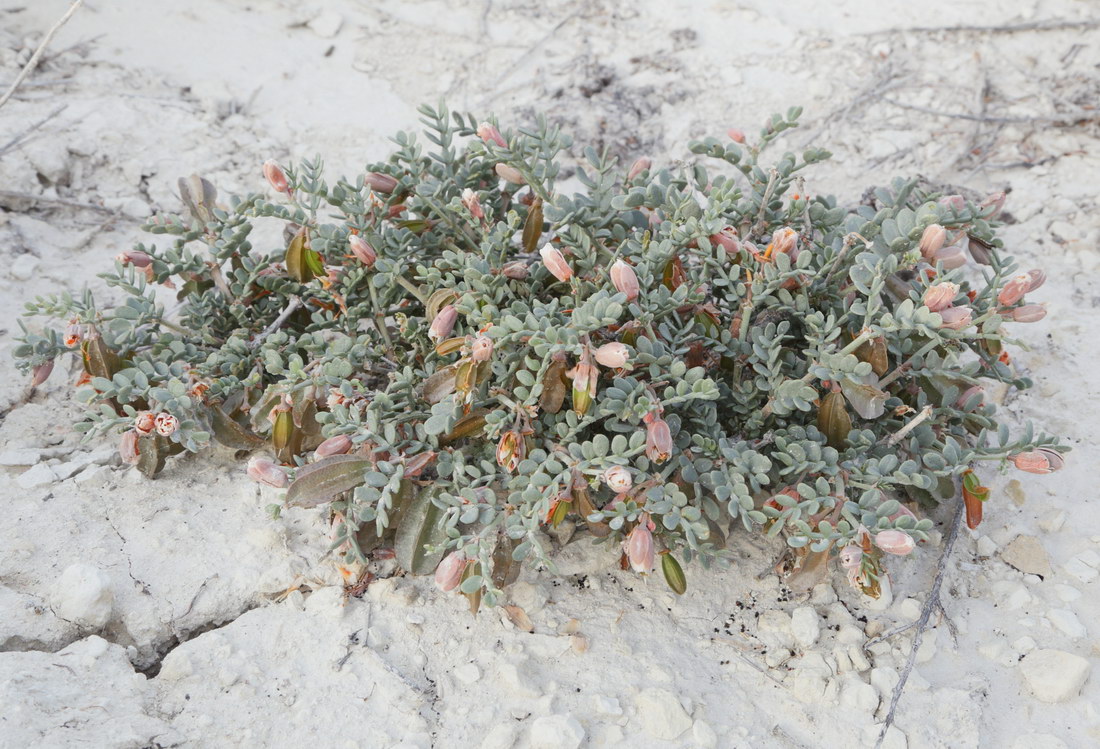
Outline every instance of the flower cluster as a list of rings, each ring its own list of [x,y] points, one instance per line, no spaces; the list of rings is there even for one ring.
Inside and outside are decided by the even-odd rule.
[[[76,426],[90,436],[121,429],[123,457],[154,477],[175,452],[202,450],[212,438],[237,450],[265,450],[247,463],[249,477],[285,492],[285,505],[324,508],[346,571],[364,570],[371,556],[392,549],[402,567],[467,596],[472,607],[497,600],[525,561],[552,568],[550,542],[586,536],[621,548],[622,567],[647,575],[658,567],[677,594],[688,587],[680,561],[724,562],[733,526],[786,538],[791,570],[807,578],[824,573],[831,559],[860,590],[876,593],[885,555],[908,555],[933,527],[927,510],[961,495],[973,526],[989,493],[971,469],[982,460],[1043,474],[1062,467],[1064,447],[1030,428],[1013,438],[984,394],[991,381],[1026,387],[1009,360],[1013,325],[1041,320],[1045,309],[1024,299],[1044,283],[1042,271],[1019,271],[993,233],[1004,195],[977,202],[938,193],[914,180],[897,180],[852,210],[807,189],[802,171],[830,155],[821,149],[782,154],[769,166],[760,155],[797,122],[798,110],[774,116],[755,138],[739,130],[692,144],[693,153],[717,161],[667,169],[641,158],[623,172],[591,148],[574,174],[580,192],[563,189],[557,156],[571,141],[545,122],[518,131],[424,106],[429,151],[410,133],[396,135],[397,151],[356,178],[326,182],[320,162],[261,166],[271,192],[220,202],[215,187],[198,176],[179,181],[186,214],[158,216],[145,228],[171,241],[137,245],[102,276],[127,301],[103,311],[89,293],[39,298],[27,311],[69,322],[63,330],[25,331],[16,353],[39,386],[68,351],[80,357],[85,416]],[[282,222],[283,242],[257,246],[250,233],[258,219]]]

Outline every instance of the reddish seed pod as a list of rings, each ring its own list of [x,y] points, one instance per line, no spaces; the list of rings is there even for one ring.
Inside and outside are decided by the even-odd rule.
[[[368,185],[373,192],[384,194],[389,194],[393,193],[397,186],[397,180],[392,176],[375,172],[369,172],[364,175],[365,184]]]
[[[251,479],[259,483],[276,488],[285,488],[289,482],[287,474],[283,468],[270,460],[253,456],[247,464],[246,472]]]
[[[1043,319],[1047,313],[1046,309],[1039,305],[1025,305],[1011,310],[1011,319],[1015,322],[1025,323],[1036,322]]]
[[[571,268],[560,251],[549,245],[544,245],[539,252],[544,264],[553,276],[562,282],[568,282],[572,277],[573,273]]]
[[[358,235],[352,234],[348,240],[352,254],[365,265],[369,268],[372,268],[377,260],[377,254],[373,247],[364,239]]]
[[[919,247],[921,255],[926,259],[931,259],[944,246],[946,239],[946,231],[943,226],[936,224],[932,224],[925,228],[920,239]]]
[[[915,547],[915,543],[912,537],[900,530],[884,530],[876,534],[874,541],[875,545],[887,553],[898,555],[907,555],[913,551]]]
[[[617,259],[611,267],[609,273],[612,283],[618,292],[626,294],[627,301],[633,301],[639,296],[640,290],[639,282],[636,274],[632,267],[621,259]]]
[[[457,309],[452,305],[446,305],[438,312],[431,325],[429,331],[429,336],[433,339],[438,340],[447,337],[452,332],[457,320]]]
[[[746,135],[741,129],[732,128],[727,131],[728,137],[733,141],[740,144],[746,143]]]
[[[958,245],[952,245],[947,247],[943,247],[933,255],[932,262],[940,262],[945,270],[955,269],[961,267],[967,263],[967,257],[962,247]]]
[[[505,264],[500,272],[507,278],[515,280],[525,280],[529,274],[529,269],[527,263],[523,261],[515,261]]]
[[[498,176],[508,182],[517,185],[525,185],[526,181],[521,172],[517,169],[509,165],[502,163],[498,163],[495,167],[495,171]]]
[[[1028,288],[1028,292],[1032,292],[1039,288],[1045,283],[1046,277],[1045,271],[1038,269],[1034,269],[1027,272],[1031,282]]]
[[[1043,447],[1036,450],[1018,453],[1007,458],[1018,469],[1026,472],[1038,474],[1048,474],[1061,469],[1064,465],[1064,460],[1058,452]]]
[[[646,425],[647,427],[646,454],[649,459],[658,463],[664,462],[670,457],[673,445],[669,426],[661,417],[651,412],[647,417]]]
[[[999,293],[997,299],[999,304],[1007,306],[1013,305],[1022,299],[1029,289],[1032,283],[1032,278],[1028,273],[1023,273],[1015,276],[1006,283]]]
[[[315,457],[319,459],[335,455],[341,455],[349,452],[353,444],[349,436],[345,435],[336,435],[325,440],[319,444],[315,450]]]
[[[493,143],[503,148],[507,148],[507,143],[496,126],[486,122],[479,124],[476,130],[477,136],[486,143]]]
[[[649,158],[641,157],[636,160],[629,169],[626,179],[628,182],[633,180],[642,173],[652,167],[652,162]]]
[[[41,385],[48,379],[54,368],[54,361],[52,359],[42,364],[36,365],[32,371],[32,378],[31,387],[37,387]]]
[[[127,250],[116,255],[115,259],[124,266],[128,265],[132,265],[139,268],[145,268],[151,265],[152,261],[152,257],[143,251],[135,250]]]
[[[138,445],[138,433],[131,429],[123,433],[119,445],[119,453],[123,462],[130,465],[134,465],[138,463],[140,458],[140,451]]]
[[[279,165],[273,160],[264,161],[263,168],[263,174],[270,184],[277,192],[286,193],[289,191],[289,184],[285,173]]]
[[[439,564],[435,572],[434,581],[438,588],[444,592],[449,592],[455,589],[459,584],[463,575],[467,562],[465,554],[456,550],[447,555]]]
[[[653,536],[647,521],[649,515],[643,514],[641,522],[631,531],[626,540],[626,551],[629,562],[634,571],[641,573],[648,573],[653,569],[655,554]]]
[[[955,330],[960,330],[970,325],[972,321],[972,312],[970,308],[966,306],[959,307],[949,307],[939,312],[942,320],[942,327]]]

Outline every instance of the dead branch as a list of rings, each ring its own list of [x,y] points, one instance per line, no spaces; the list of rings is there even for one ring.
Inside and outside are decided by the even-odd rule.
[[[923,636],[933,611],[940,607],[940,593],[946,570],[946,564],[956,539],[964,505],[962,501],[958,501],[951,519],[949,531],[944,543],[944,548],[937,565],[936,574],[916,625],[916,633],[905,666],[893,691],[889,708],[875,745],[875,749],[880,749],[889,728],[893,723],[896,709],[902,692],[914,666],[917,653],[923,641]]]
[[[1084,122],[1100,119],[1100,111],[1092,111],[1082,110],[1072,114],[1049,116],[1008,117],[1001,116],[977,115],[964,113],[948,112],[899,101],[886,97],[880,97],[881,101],[900,108],[917,111],[936,116],[987,123],[1010,124],[1045,124],[1059,126],[1069,126]]]
[[[2,156],[10,150],[20,145],[29,135],[64,111],[68,105],[64,104],[54,110],[45,117],[36,122],[18,134],[7,143],[0,148],[0,156]]]
[[[897,33],[1012,33],[1035,32],[1067,30],[1085,30],[1100,26],[1100,18],[1080,21],[1064,21],[1060,20],[1048,21],[1040,21],[1017,24],[995,25],[960,25],[933,27],[895,27],[883,30],[868,32],[866,36],[873,36]]]
[[[46,47],[56,33],[72,16],[79,7],[83,4],[83,0],[73,0],[72,4],[64,15],[50,28],[37,48],[4,95],[0,99],[0,109],[10,99],[24,79],[35,69]]]

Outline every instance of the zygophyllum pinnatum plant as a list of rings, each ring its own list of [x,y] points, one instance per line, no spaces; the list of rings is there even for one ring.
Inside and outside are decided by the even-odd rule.
[[[16,355],[41,383],[57,358],[72,352],[82,359],[84,416],[75,426],[89,437],[121,430],[123,458],[154,477],[173,453],[202,450],[213,439],[233,448],[271,452],[248,463],[254,479],[286,490],[286,505],[328,508],[334,546],[350,576],[378,549],[392,547],[404,570],[435,575],[444,590],[458,589],[476,605],[495,602],[526,560],[551,567],[544,528],[564,525],[623,548],[622,565],[646,574],[658,565],[677,594],[687,587],[680,560],[722,561],[731,524],[787,539],[790,566],[805,576],[821,575],[835,556],[853,585],[876,596],[883,573],[882,553],[908,554],[933,526],[923,511],[962,492],[971,526],[978,524],[987,491],[970,469],[980,461],[1007,462],[1037,474],[1057,470],[1065,448],[1029,426],[1013,437],[983,393],[989,383],[1031,384],[1013,373],[1007,353],[1014,325],[1039,320],[1045,311],[1024,298],[1044,281],[1042,271],[1021,272],[993,234],[1004,195],[976,203],[900,178],[851,210],[804,186],[802,171],[830,155],[817,147],[762,164],[762,152],[796,124],[799,109],[772,117],[754,140],[732,130],[729,139],[694,142],[691,151],[716,163],[657,169],[642,158],[625,171],[589,147],[572,188],[562,186],[557,156],[572,141],[542,120],[534,128],[503,131],[469,116],[424,106],[427,146],[408,132],[395,135],[396,151],[354,179],[326,182],[320,161],[263,166],[271,191],[221,203],[212,184],[196,176],[179,183],[186,214],[157,216],[145,228],[169,243],[139,243],[100,277],[127,296],[123,305],[101,310],[89,293],[38,298],[26,312],[68,321],[64,330],[24,331]],[[281,223],[284,242],[255,246],[249,235],[259,219]],[[166,287],[175,291],[173,311],[165,313]]]

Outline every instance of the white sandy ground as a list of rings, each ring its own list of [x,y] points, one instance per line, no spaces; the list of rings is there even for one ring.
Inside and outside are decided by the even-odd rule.
[[[175,462],[152,484],[117,465],[111,443],[80,444],[68,429],[72,375],[62,367],[31,401],[9,354],[23,300],[64,287],[102,286],[93,275],[141,235],[131,218],[178,208],[177,177],[202,173],[225,194],[260,188],[261,161],[322,154],[333,174],[351,174],[384,151],[390,132],[416,126],[415,105],[446,95],[450,104],[521,125],[542,110],[587,141],[661,161],[685,158],[687,139],[736,127],[754,130],[768,113],[795,103],[806,107],[805,127],[785,137],[789,148],[813,138],[837,157],[811,174],[807,187],[854,203],[866,188],[905,173],[1010,194],[1007,242],[1026,267],[1045,267],[1048,320],[1019,329],[1032,348],[1014,357],[1037,387],[1005,403],[1006,419],[1033,419],[1075,446],[1065,471],[1048,477],[986,471],[994,491],[979,533],[964,530],[947,565],[943,617],[928,631],[885,747],[1052,749],[1100,745],[1098,652],[1100,559],[1095,444],[1100,438],[1098,188],[1097,119],[1068,126],[1046,121],[981,122],[932,115],[882,100],[948,112],[1004,118],[1051,117],[1096,106],[1100,91],[1100,34],[1096,26],[1015,32],[897,31],[917,27],[1098,20],[1100,5],[1066,0],[882,2],[551,2],[240,0],[90,0],[53,42],[41,67],[0,114],[0,147],[63,106],[0,161],[0,747],[338,746],[373,747],[857,747],[872,746],[912,641],[912,630],[863,651],[868,638],[917,617],[941,550],[936,542],[893,566],[893,601],[861,602],[837,576],[808,595],[794,595],[765,571],[779,550],[742,533],[730,540],[738,562],[727,572],[688,568],[689,592],[677,599],[661,581],[615,571],[614,553],[581,540],[561,550],[559,576],[526,574],[511,595],[531,618],[534,633],[519,631],[493,609],[471,618],[461,597],[438,594],[428,579],[392,578],[373,583],[363,599],[342,603],[317,512],[292,511],[272,522],[263,510],[277,495],[256,490],[227,451]],[[67,4],[62,0],[0,0],[0,89],[5,87]],[[96,204],[108,212],[57,205],[51,199]]]

